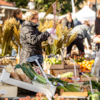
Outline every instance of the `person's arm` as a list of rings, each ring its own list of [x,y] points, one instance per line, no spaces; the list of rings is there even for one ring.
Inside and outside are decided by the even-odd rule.
[[[72,19],[72,28],[74,28],[74,21]]]
[[[91,46],[91,36],[90,38],[91,31],[89,27],[87,30],[87,34],[86,35],[89,45]]]
[[[63,18],[63,25],[62,29],[64,29],[66,26],[67,22],[66,18]]]
[[[22,40],[21,37],[24,37],[22,36],[23,34],[23,33],[21,34],[20,35],[20,41],[21,43],[24,42],[34,45],[36,45],[42,42],[42,41],[46,41],[49,36],[50,36],[48,32],[46,31],[40,34],[39,32],[40,35],[36,36],[36,34],[34,30],[29,30],[31,29],[27,30],[27,32],[25,32],[25,34],[24,34],[26,39],[27,40]],[[24,30],[24,29],[23,28],[23,30]],[[22,32],[23,32],[23,31],[22,30]]]

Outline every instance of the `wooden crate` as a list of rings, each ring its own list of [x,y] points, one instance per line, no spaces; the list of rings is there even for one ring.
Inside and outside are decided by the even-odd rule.
[[[85,77],[81,77],[80,80],[83,82],[90,81],[89,78]],[[89,77],[92,79],[90,80],[98,81],[98,78],[94,77]]]
[[[73,72],[74,74],[74,69],[65,69],[61,70],[50,70],[50,74],[55,75],[53,76],[58,76],[58,74],[62,74],[68,72]],[[78,78],[79,76],[79,71],[80,70],[76,69],[76,74]]]
[[[56,69],[54,70],[59,69],[64,69],[64,62],[62,60],[62,64],[55,64],[50,66],[50,69]]]
[[[65,96],[66,98],[67,96],[70,97],[71,99],[68,100],[78,100],[78,97],[88,97],[88,93],[87,90],[84,90],[83,92],[64,92],[64,90],[62,89],[60,90],[60,96],[63,96],[63,97]],[[72,97],[72,98],[71,98]]]
[[[74,65],[65,65],[64,68],[67,69],[74,69]],[[78,65],[76,65],[76,69],[80,69],[80,66]]]

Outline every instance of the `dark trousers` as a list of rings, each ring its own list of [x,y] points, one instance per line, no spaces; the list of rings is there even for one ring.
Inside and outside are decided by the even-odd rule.
[[[99,50],[100,48],[100,43],[96,43],[96,48],[97,46],[96,50]]]
[[[79,51],[84,52],[84,50],[83,39],[80,39],[78,38],[74,40],[67,48],[67,54],[71,52],[72,46],[75,45],[78,47]]]

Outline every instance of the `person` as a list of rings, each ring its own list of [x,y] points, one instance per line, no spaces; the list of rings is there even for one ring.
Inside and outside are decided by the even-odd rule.
[[[87,25],[89,28],[90,26],[89,21],[86,21],[85,19],[84,24]]]
[[[20,54],[20,64],[26,63],[27,58],[29,58],[31,56],[35,56],[39,57],[39,60],[38,60],[41,65],[43,61],[42,50],[41,42],[44,41],[46,41],[50,36],[50,32],[51,30],[51,33],[53,28],[48,29],[48,30],[43,33],[40,32],[37,27],[38,27],[38,12],[34,10],[30,10],[26,12],[25,17],[26,20],[24,21],[21,27],[20,38],[20,42],[22,46]]]
[[[63,29],[64,29],[66,25],[68,28],[69,29],[74,27],[74,24],[72,18],[71,13],[67,13],[67,16],[63,18]]]
[[[74,22],[74,27],[78,25],[81,25],[82,24],[76,17],[73,22]]]
[[[21,24],[23,23],[22,16],[23,13],[22,13],[21,9],[16,9],[18,10],[14,10],[12,14],[12,18],[13,16],[18,22],[19,20],[20,25]]]
[[[97,36],[100,35],[100,10],[97,11],[97,16],[95,22],[95,33]],[[96,46],[99,51],[100,48],[100,43],[96,43]]]
[[[90,46],[91,49],[91,41],[90,32],[90,28],[86,25],[79,25],[75,27],[70,31],[70,33],[71,35],[75,33],[76,32],[78,32],[77,37],[67,48],[67,53],[68,55],[71,51],[72,46],[75,45],[78,47],[79,51],[84,52],[83,38],[84,39],[86,37]]]

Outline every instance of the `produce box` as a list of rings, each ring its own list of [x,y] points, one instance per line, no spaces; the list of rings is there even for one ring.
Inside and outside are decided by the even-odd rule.
[[[62,90],[61,88],[60,95],[60,96],[69,98],[73,98],[76,100],[79,100],[77,99],[79,98],[84,98],[88,97],[88,92],[87,91],[79,92],[64,92],[63,88]],[[78,98],[76,99],[75,98]],[[69,100],[70,100],[71,99],[69,99]],[[73,100],[73,99],[72,99],[72,100]]]
[[[13,97],[17,97],[18,92],[18,88],[19,87],[10,85],[0,82],[0,91],[1,97],[4,97],[2,98],[7,97],[11,97],[9,98]]]
[[[85,77],[81,77],[80,80],[83,82],[90,81],[89,78]],[[90,77],[92,81],[93,80],[98,82],[98,78],[94,77]]]
[[[51,70],[50,73],[51,74],[55,76],[59,76],[57,75],[62,74],[68,72],[73,72],[74,74],[74,69],[65,69],[61,70]],[[76,69],[76,74],[78,78],[79,76],[79,71],[80,70]]]
[[[62,64],[55,64],[50,66],[50,69],[64,69],[64,62],[62,60]]]
[[[40,92],[44,94],[48,94],[49,97],[50,95],[50,97],[54,95],[56,90],[56,86],[53,86],[51,83],[49,88],[48,86],[48,88],[37,85],[30,84],[25,82],[21,81],[11,78],[10,77],[10,73],[8,73],[4,68],[3,70],[0,78],[2,82],[12,85],[22,88],[28,90],[35,92]]]
[[[65,65],[65,69],[74,69],[74,65]],[[76,67],[76,69],[80,69],[80,66],[79,65],[75,65]]]

